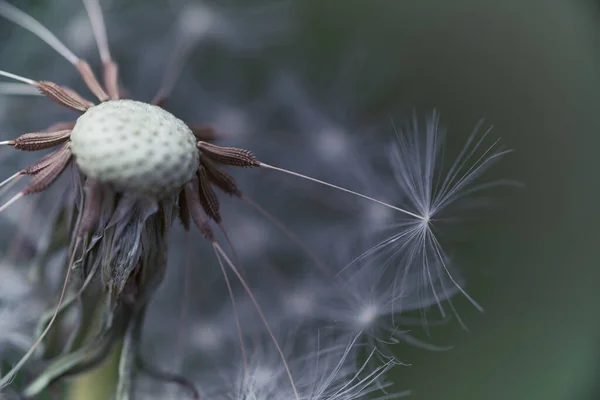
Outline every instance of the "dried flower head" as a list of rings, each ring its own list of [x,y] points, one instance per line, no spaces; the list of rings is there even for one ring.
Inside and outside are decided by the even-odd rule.
[[[108,314],[97,337],[109,347],[128,330],[129,321],[141,321],[148,298],[163,278],[166,259],[165,235],[176,215],[187,228],[192,221],[210,241],[214,241],[210,220],[220,223],[219,201],[212,186],[239,197],[241,193],[232,177],[222,169],[223,165],[246,167],[261,165],[249,151],[217,146],[204,142],[215,137],[212,128],[205,126],[190,127],[159,106],[164,100],[165,91],[151,104],[121,98],[117,66],[110,56],[100,9],[97,1],[85,1],[95,33],[104,67],[104,85],[100,84],[88,63],[74,55],[66,46],[38,21],[6,2],[0,2],[0,15],[24,27],[45,41],[74,65],[88,88],[101,103],[95,104],[74,91],[49,81],[37,81],[0,70],[0,75],[37,88],[40,93],[59,104],[82,114],[75,122],[62,122],[42,132],[28,133],[1,143],[25,151],[55,150],[36,163],[18,172],[1,184],[7,185],[25,176],[31,176],[30,182],[1,207],[0,212],[26,195],[45,191],[72,163],[83,192],[78,205],[79,215],[73,223],[72,254],[59,304],[39,339],[12,371],[3,378],[1,386],[6,385],[46,336],[60,312],[71,306],[89,286],[96,284],[96,272],[100,272],[102,285],[108,294],[107,300]],[[71,270],[79,263],[81,271],[82,286],[74,298],[65,297]],[[36,393],[44,386],[34,384],[24,391],[28,397]],[[69,371],[60,371],[61,376]]]

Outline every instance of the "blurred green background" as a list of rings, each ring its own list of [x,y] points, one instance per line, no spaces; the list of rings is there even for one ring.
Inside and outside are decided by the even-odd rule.
[[[363,70],[370,98],[368,105],[371,116],[385,120],[400,111],[439,109],[451,142],[461,143],[481,117],[494,126],[494,134],[515,151],[492,170],[491,176],[518,179],[525,187],[504,189],[495,199],[500,204],[486,220],[470,227],[471,242],[459,246],[455,255],[463,267],[469,291],[487,310],[480,316],[465,300],[457,300],[459,311],[470,330],[464,333],[455,323],[431,329],[430,342],[455,346],[449,352],[430,352],[405,346],[397,352],[401,360],[413,365],[393,371],[399,388],[411,388],[414,400],[460,399],[479,400],[569,400],[600,399],[600,269],[598,224],[600,109],[600,16],[597,2],[542,0],[418,0],[333,0],[306,2],[310,23],[303,27],[309,50],[303,54],[314,84],[322,94],[340,71],[339,59],[356,45],[364,51]]]
[[[453,140],[461,141],[480,117],[485,117],[507,146],[516,150],[491,172],[521,181],[525,188],[502,190],[501,205],[488,220],[474,227],[474,240],[454,253],[462,263],[470,292],[487,310],[480,316],[464,300],[458,309],[469,327],[467,334],[453,324],[432,329],[432,342],[456,346],[453,351],[432,353],[406,347],[398,352],[401,359],[414,365],[396,370],[396,382],[413,390],[414,400],[447,399],[483,399],[564,400],[600,399],[600,310],[598,232],[598,175],[600,61],[598,3],[589,1],[520,0],[376,1],[327,1],[315,6],[315,36],[334,37],[341,41],[350,34],[372,44],[368,68],[386,70],[386,87],[374,110],[383,117],[392,110],[438,108]]]
[[[414,400],[462,399],[471,400],[600,400],[600,237],[599,232],[600,114],[600,8],[598,2],[578,0],[289,0],[295,12],[290,17],[297,25],[294,37],[267,56],[274,62],[291,63],[306,76],[306,89],[327,98],[341,72],[357,53],[361,60],[357,96],[363,96],[364,119],[371,122],[436,108],[449,131],[450,145],[462,143],[480,117],[494,126],[494,134],[501,137],[505,145],[516,150],[493,169],[488,178],[509,178],[522,182],[524,187],[499,190],[490,195],[498,203],[484,220],[469,225],[469,243],[458,241],[454,255],[462,267],[470,294],[487,310],[480,315],[463,299],[457,299],[457,306],[470,331],[464,332],[455,322],[431,329],[430,343],[455,346],[450,352],[431,352],[405,346],[397,352],[401,360],[412,365],[395,369],[393,379],[399,389],[411,388]],[[146,1],[154,7],[163,2]]]

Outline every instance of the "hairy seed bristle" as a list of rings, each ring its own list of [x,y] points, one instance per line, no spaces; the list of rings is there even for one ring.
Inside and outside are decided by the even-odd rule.
[[[44,190],[55,181],[71,160],[72,156],[69,147],[62,147],[59,151],[55,152],[51,162],[43,169],[38,172],[27,186],[22,191],[23,195],[26,195],[34,193],[38,193]]]
[[[8,141],[7,144],[14,146],[16,149],[28,151],[37,151],[52,148],[68,140],[71,132],[70,130],[61,130],[63,131],[49,132],[41,132],[27,133],[20,136],[13,140]]]
[[[216,186],[224,192],[230,195],[234,195],[238,197],[242,197],[242,192],[238,188],[236,183],[233,177],[228,173],[219,168],[215,165],[208,159],[205,158],[201,160],[201,164],[205,169],[207,175],[210,182]]]
[[[36,163],[22,170],[22,174],[27,175],[35,175],[46,168],[53,163],[59,158],[61,157],[61,154],[66,152],[70,154],[69,143],[67,142],[60,148],[54,152],[47,155],[40,160]]]
[[[260,163],[250,151],[243,149],[232,147],[224,147],[211,144],[202,141],[198,141],[197,145],[204,155],[216,162],[227,165],[241,167],[255,167],[260,166]]]
[[[61,105],[82,113],[94,106],[94,103],[87,101],[82,101],[81,96],[75,96],[67,90],[52,82],[46,81],[39,82],[35,82],[35,86],[39,89],[42,94]]]
[[[87,99],[74,90],[71,89],[67,87],[62,87],[62,88],[68,95],[82,103],[87,105],[91,107],[95,105],[95,103]]]
[[[205,211],[215,222],[219,223],[221,222],[220,207],[219,201],[217,196],[210,184],[207,173],[205,168],[201,165],[198,170],[199,188],[199,199]]]

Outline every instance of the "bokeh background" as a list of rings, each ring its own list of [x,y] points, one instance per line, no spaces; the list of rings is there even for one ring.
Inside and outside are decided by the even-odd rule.
[[[491,170],[488,179],[510,178],[523,184],[490,192],[487,212],[472,218],[467,215],[452,249],[471,295],[487,310],[481,315],[463,298],[455,302],[469,330],[464,332],[455,321],[430,329],[429,343],[454,346],[450,351],[433,352],[404,345],[398,348],[398,358],[411,366],[395,368],[392,379],[399,389],[412,389],[414,400],[462,399],[475,400],[600,400],[600,237],[598,233],[600,117],[600,9],[597,1],[573,0],[292,0],[277,2],[208,1],[240,30],[198,46],[184,70],[169,106],[188,119],[213,122],[232,134],[228,141],[255,148],[279,146],[281,152],[294,150],[289,130],[300,136],[314,127],[284,117],[290,110],[272,108],[272,92],[289,93],[288,108],[309,104],[313,112],[347,129],[346,135],[362,135],[360,140],[377,141],[392,133],[390,120],[401,123],[436,108],[448,130],[449,147],[461,145],[482,117],[506,146],[516,150]],[[182,1],[115,1],[104,2],[114,56],[121,64],[123,79],[138,98],[151,98],[162,69]],[[40,79],[45,78],[77,85],[77,77],[65,62],[37,40],[0,21],[0,68]],[[22,1],[11,2],[33,13],[79,51],[93,59],[95,55],[86,26],[80,20],[82,8],[77,1]],[[3,138],[30,127],[31,120],[55,120],[62,112],[35,98],[0,98],[0,130]],[[168,298],[182,273],[171,270],[165,287],[157,297],[158,307],[179,306]],[[23,159],[9,158],[2,170],[6,173]],[[295,211],[278,208],[293,220]],[[19,214],[9,217],[19,224]],[[1,236],[11,236],[6,227]]]

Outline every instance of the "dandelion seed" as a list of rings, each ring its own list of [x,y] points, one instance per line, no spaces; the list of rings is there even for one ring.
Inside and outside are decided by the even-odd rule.
[[[457,289],[479,310],[484,311],[467,293],[453,273],[452,266],[435,233],[435,226],[448,208],[464,197],[489,186],[489,184],[477,185],[475,181],[482,173],[502,156],[510,152],[499,147],[497,140],[483,148],[483,144],[490,131],[486,131],[478,138],[479,126],[474,130],[464,147],[447,172],[443,174],[440,157],[443,147],[444,134],[440,127],[437,114],[433,113],[428,119],[424,130],[419,126],[416,119],[407,132],[398,131],[396,140],[391,147],[390,162],[399,191],[403,209],[410,210],[414,220],[404,219],[390,225],[386,230],[393,233],[359,256],[357,260],[367,257],[381,259],[387,266],[394,262],[400,270],[398,288],[405,288],[413,286],[416,275],[421,282],[418,286],[427,290],[424,296],[428,299],[432,294],[443,316],[445,313],[441,302]]]
[[[388,363],[381,365],[374,371],[367,371],[366,364],[358,365],[355,362],[356,353],[359,348],[355,342],[347,342],[331,336],[316,334],[302,335],[303,340],[297,340],[298,335],[288,331],[281,342],[287,357],[291,360],[290,369],[297,383],[299,398],[303,400],[355,400],[364,398],[390,385],[383,380],[384,375],[394,364]],[[238,365],[228,366],[215,359],[217,367],[200,374],[197,378],[198,386],[206,388],[204,396],[219,400],[260,400],[264,399],[287,400],[295,397],[286,382],[286,372],[277,353],[267,343],[266,338],[260,337],[253,345],[249,353],[249,365],[247,371],[242,371]],[[405,396],[406,391],[373,398],[378,399],[390,399]]]
[[[363,258],[354,265],[345,267],[336,277],[339,281],[338,288],[333,294],[324,299],[324,303],[319,309],[319,318],[335,322],[335,328],[352,337],[360,338],[372,348],[377,349],[377,355],[389,358],[395,357],[391,345],[402,342],[431,350],[441,350],[449,348],[428,343],[413,336],[407,326],[402,325],[408,321],[404,318],[405,313],[426,308],[435,303],[435,297],[424,298],[421,292],[420,281],[416,278],[409,282],[408,277],[400,275],[406,280],[402,282],[398,278],[398,272],[393,265],[382,264],[380,260]],[[439,298],[448,299],[459,290],[444,292],[437,287]]]

